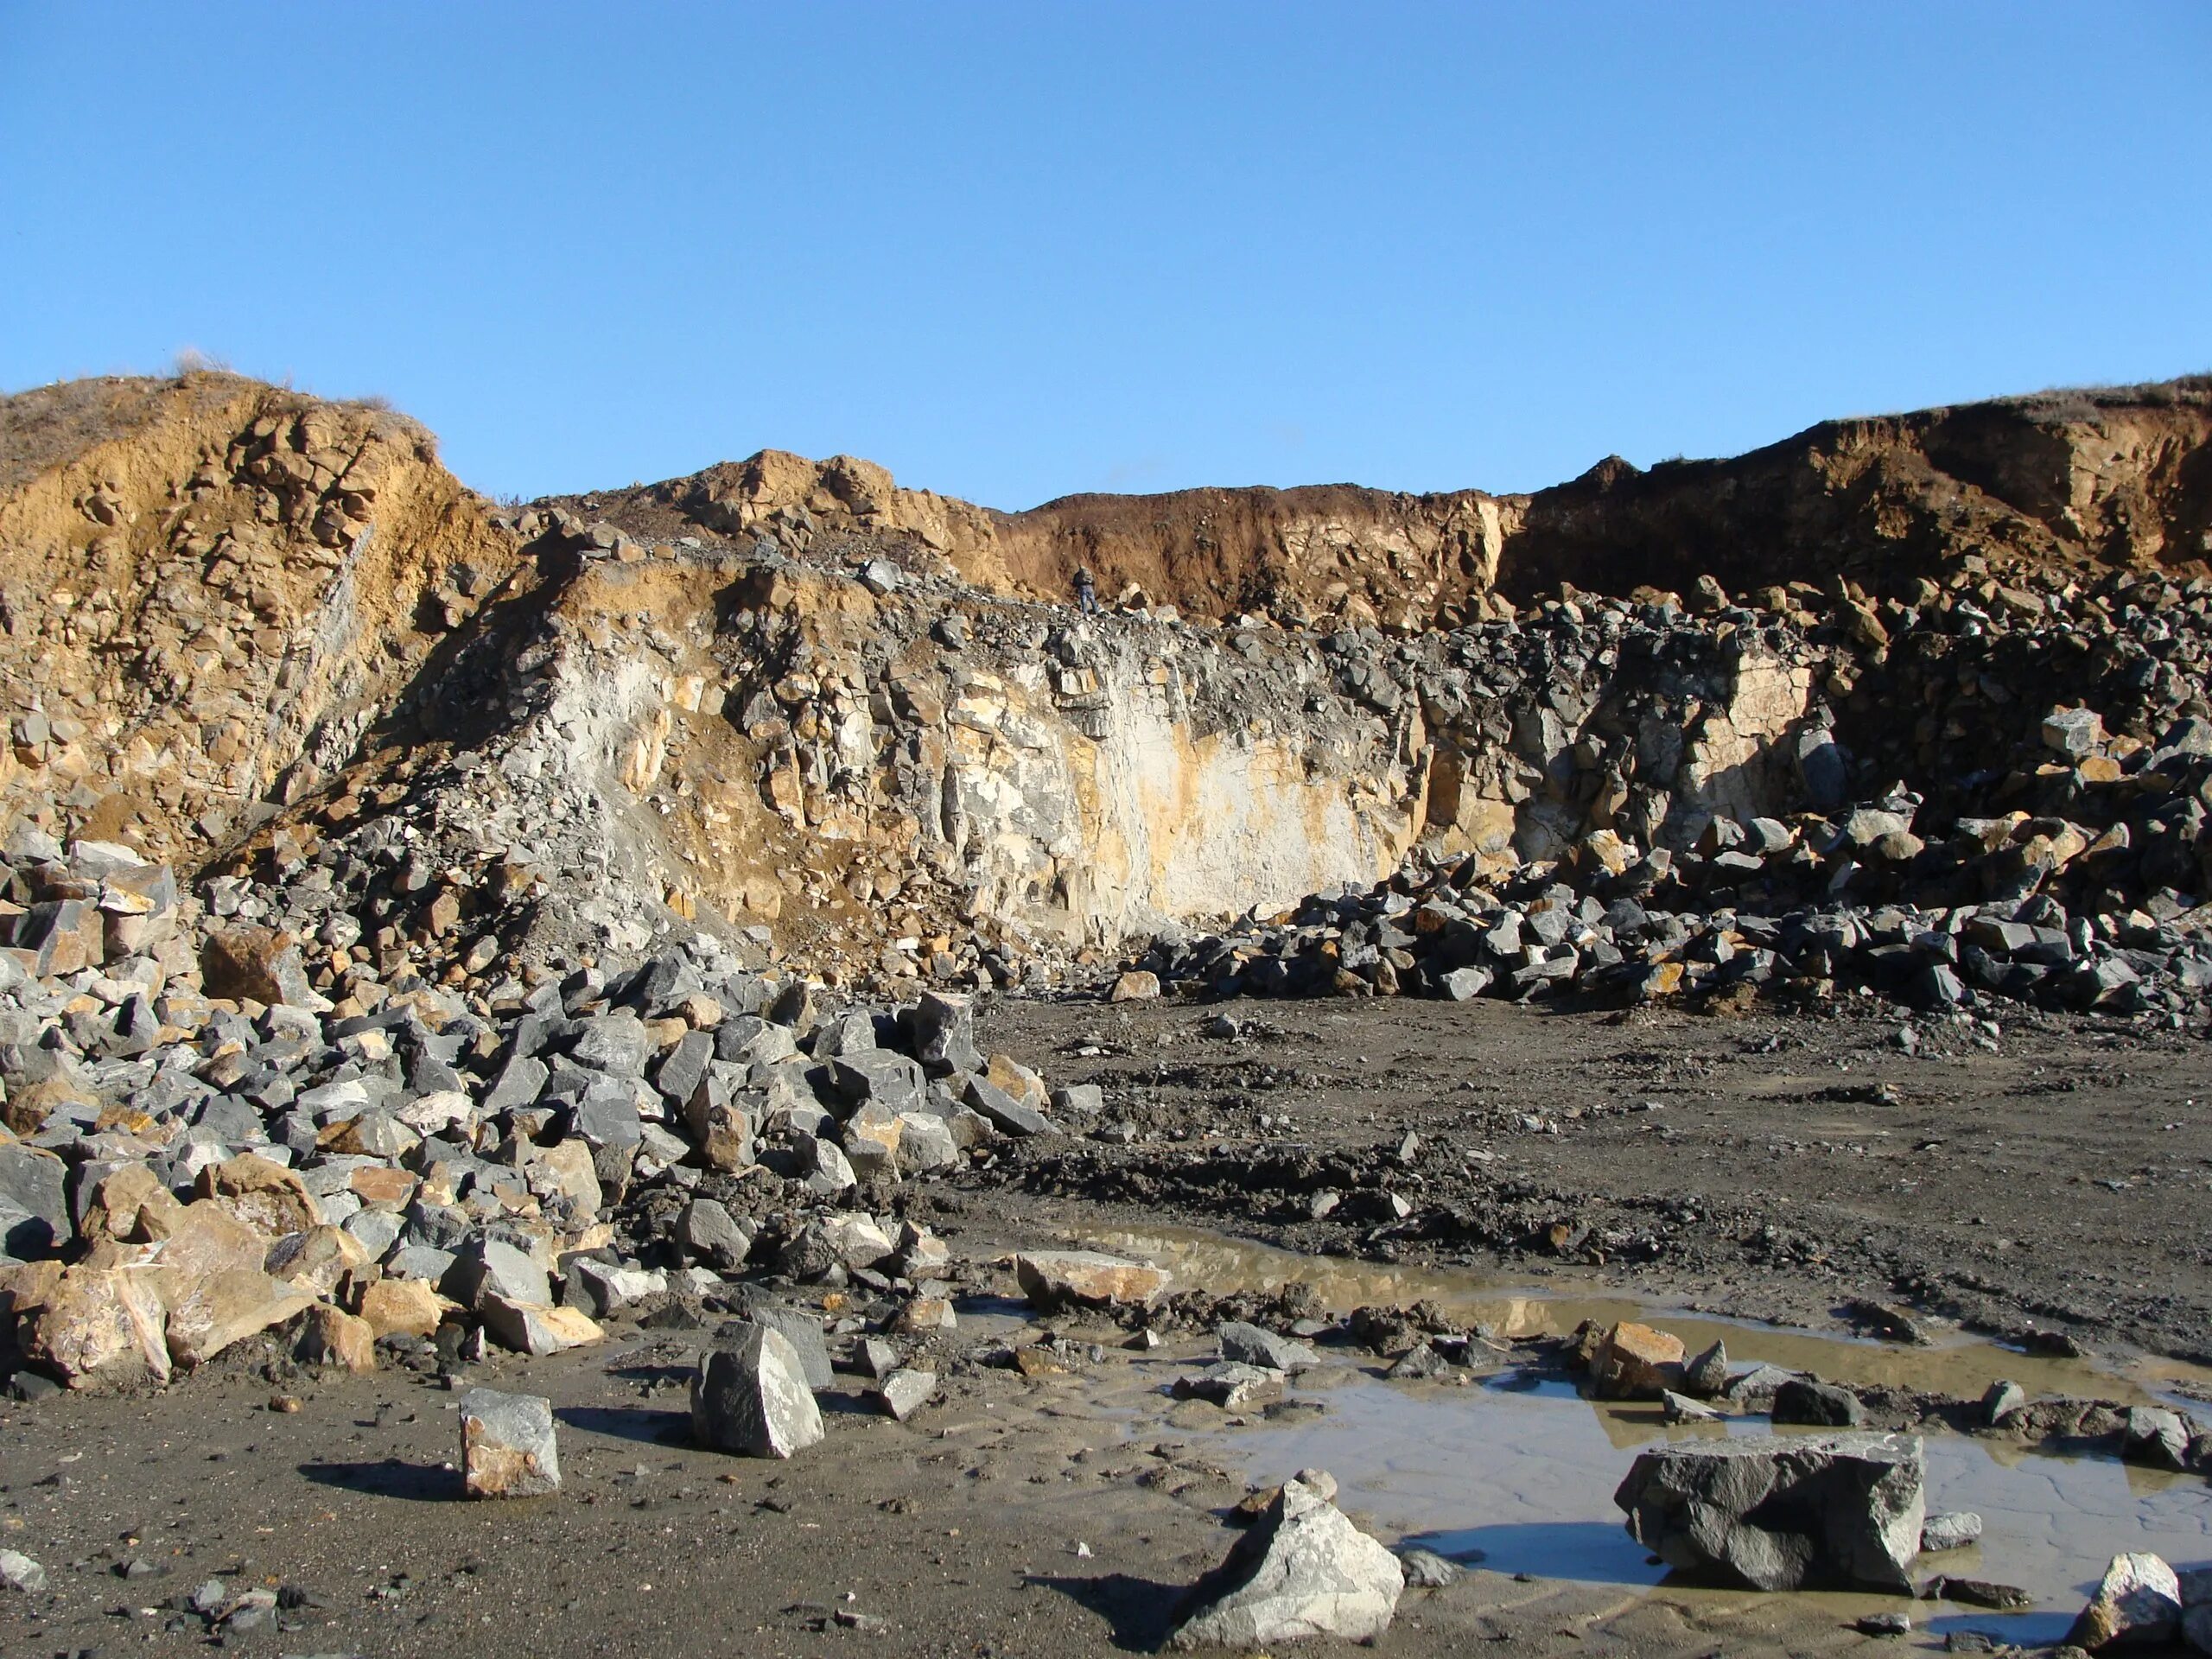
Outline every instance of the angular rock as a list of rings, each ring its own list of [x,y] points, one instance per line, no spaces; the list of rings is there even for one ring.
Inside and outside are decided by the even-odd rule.
[[[820,1413],[805,1378],[799,1354],[781,1333],[760,1324],[743,1325],[734,1339],[704,1354],[691,1385],[691,1417],[695,1439],[705,1446],[750,1456],[785,1459],[819,1442],[824,1435]]]
[[[486,1334],[510,1350],[535,1356],[545,1356],[600,1340],[604,1334],[597,1324],[579,1309],[512,1299],[488,1288],[480,1293],[475,1306]]]
[[[1865,1407],[1857,1395],[1848,1389],[1809,1377],[1797,1376],[1784,1382],[1776,1390],[1770,1411],[1776,1424],[1855,1428],[1865,1422]]]
[[[1263,1516],[1239,1539],[1221,1566],[1193,1586],[1168,1645],[1181,1651],[1210,1645],[1249,1649],[1319,1636],[1365,1643],[1388,1630],[1406,1579],[1398,1560],[1381,1543],[1362,1533],[1315,1488],[1300,1478],[1287,1481]]]
[[[1058,1134],[1059,1130],[1044,1115],[982,1077],[970,1077],[963,1095],[963,1103],[1003,1133],[1019,1136],[1037,1136]]]
[[[705,1262],[718,1271],[732,1271],[743,1265],[753,1247],[753,1236],[734,1217],[725,1205],[715,1199],[694,1199],[679,1213],[675,1231],[676,1243],[689,1254]]]
[[[1309,1346],[1248,1323],[1230,1320],[1217,1327],[1216,1336],[1222,1359],[1293,1375],[1320,1364],[1320,1357]]]
[[[302,1319],[300,1333],[294,1345],[294,1357],[305,1363],[338,1367],[359,1375],[372,1372],[377,1367],[374,1348],[378,1332],[366,1319],[347,1313],[331,1305],[320,1303],[308,1307]]]
[[[1923,1553],[1941,1553],[1967,1547],[1981,1538],[1983,1528],[1982,1516],[1972,1511],[1931,1513],[1923,1521],[1921,1545]]]
[[[166,1338],[172,1363],[189,1370],[207,1362],[238,1341],[293,1319],[315,1304],[313,1295],[257,1269],[217,1271],[199,1278],[181,1293],[171,1290],[166,1320]]]
[[[0,1586],[19,1593],[34,1594],[43,1592],[48,1588],[48,1577],[42,1566],[31,1557],[11,1548],[0,1548]]]
[[[100,1268],[81,1264],[66,1270],[33,1304],[16,1300],[17,1339],[23,1358],[73,1389],[168,1380],[171,1368],[166,1332],[167,1313],[155,1271],[141,1267]]]
[[[1201,1399],[1226,1409],[1236,1409],[1256,1397],[1279,1389],[1284,1378],[1281,1372],[1225,1359],[1177,1378],[1171,1389],[1178,1400]]]
[[[1098,1252],[1075,1250],[1026,1252],[1017,1255],[1014,1264],[1018,1284],[1033,1305],[1047,1309],[1071,1303],[1101,1306],[1148,1302],[1166,1288],[1173,1276],[1166,1269]]]
[[[1818,1586],[1908,1592],[1925,1517],[1923,1452],[1919,1440],[1900,1435],[1848,1434],[1753,1441],[1721,1440],[1678,1444],[1641,1452],[1615,1496],[1632,1536],[1671,1567],[1713,1573],[1764,1591]]]
[[[1590,1370],[1596,1394],[1605,1399],[1656,1399],[1681,1382],[1685,1346],[1678,1338],[1642,1324],[1623,1321],[1611,1327],[1603,1336],[1591,1361]]]
[[[2158,1556],[2146,1553],[2127,1553],[2113,1556],[2095,1593],[2074,1624],[2066,1640],[2091,1652],[2170,1643],[2180,1631],[2183,1612],[2181,1585],[2174,1569]]]
[[[474,1387],[463,1395],[460,1407],[464,1491],[470,1499],[542,1497],[559,1491],[561,1482],[555,1424],[550,1400]]]
[[[937,1376],[933,1372],[899,1367],[887,1373],[870,1396],[881,1413],[904,1423],[927,1402],[936,1389]]]

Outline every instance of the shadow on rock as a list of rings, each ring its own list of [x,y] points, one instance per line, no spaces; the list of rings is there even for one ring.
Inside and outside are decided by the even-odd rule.
[[[1032,1575],[1027,1582],[1056,1590],[1107,1620],[1111,1627],[1113,1646],[1124,1651],[1156,1652],[1162,1647],[1174,1626],[1176,1616],[1187,1592],[1186,1585],[1164,1583],[1117,1573],[1087,1578]]]
[[[299,1465],[299,1472],[312,1482],[368,1495],[414,1502],[437,1503],[461,1501],[464,1496],[462,1478],[454,1470],[432,1465],[410,1463],[396,1458],[366,1462],[310,1462]]]

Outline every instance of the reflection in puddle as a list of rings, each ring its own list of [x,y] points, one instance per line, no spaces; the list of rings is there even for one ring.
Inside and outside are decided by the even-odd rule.
[[[2145,1361],[2119,1373],[2079,1359],[2034,1357],[1987,1341],[1967,1338],[1924,1349],[1673,1312],[1620,1295],[1538,1291],[1492,1281],[1471,1271],[1392,1266],[1344,1258],[1310,1256],[1198,1230],[1164,1229],[1088,1233],[1084,1241],[1096,1248],[1153,1260],[1174,1270],[1177,1289],[1199,1286],[1215,1294],[1272,1290],[1296,1281],[1310,1285],[1327,1307],[1341,1314],[1357,1306],[1433,1301],[1458,1319],[1486,1325],[1504,1338],[1567,1333],[1587,1318],[1605,1325],[1624,1319],[1649,1319],[1681,1338],[1693,1353],[1715,1339],[1725,1340],[1732,1361],[1758,1361],[1860,1386],[1891,1385],[1975,1398],[1999,1377],[2016,1381],[2031,1395],[2066,1395],[2133,1403],[2152,1403],[2160,1385],[2186,1377],[2212,1387],[2212,1371],[2173,1362]]]
[[[1510,1372],[1463,1386],[1392,1383],[1347,1363],[1300,1377],[1292,1395],[1325,1402],[1325,1412],[1207,1436],[1209,1452],[1264,1484],[1304,1465],[1328,1468],[1340,1482],[1343,1505],[1363,1515],[1386,1540],[1408,1539],[1450,1557],[1479,1550],[1489,1571],[1632,1586],[1656,1585],[1664,1574],[1627,1535],[1611,1497],[1638,1446],[1665,1438],[1770,1433],[1764,1418],[1670,1427],[1652,1406],[1587,1402],[1565,1381]],[[2016,1640],[2054,1640],[2115,1552],[2146,1549],[2181,1566],[2212,1559],[2212,1496],[2201,1478],[2161,1474],[2103,1458],[2047,1456],[2010,1444],[1936,1433],[1925,1435],[1929,1510],[1975,1510],[1986,1522],[1978,1547],[1923,1559],[1923,1572],[1995,1580],[2027,1588],[2044,1611],[2006,1617],[1970,1608],[1928,1608],[1936,1628],[2002,1628]],[[1694,1348],[1723,1337],[1733,1360],[1770,1362],[1836,1379],[1976,1395],[1999,1376],[2019,1381],[2031,1391],[2137,1400],[2152,1397],[2143,1384],[2076,1361],[2033,1359],[1985,1342],[1918,1350],[1659,1313],[1625,1300],[1504,1294],[1469,1276],[1312,1259],[1206,1235],[1155,1232],[1099,1236],[1097,1244],[1173,1265],[1182,1283],[1223,1292],[1307,1280],[1332,1307],[1432,1298],[1457,1317],[1521,1333],[1569,1330],[1582,1319],[1651,1318]],[[1880,1598],[1832,1597],[1839,1610],[1886,1605]]]

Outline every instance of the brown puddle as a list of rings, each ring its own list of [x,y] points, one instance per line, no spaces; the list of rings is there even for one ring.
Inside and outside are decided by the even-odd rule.
[[[1651,1407],[1587,1402],[1563,1382],[1509,1373],[1463,1385],[1388,1382],[1347,1358],[1298,1379],[1290,1394],[1325,1408],[1208,1435],[1211,1452],[1264,1483],[1304,1465],[1327,1467],[1343,1484],[1343,1502],[1387,1541],[1410,1540],[1448,1555],[1481,1551],[1485,1570],[1634,1586],[1656,1586],[1663,1575],[1627,1535],[1611,1496],[1639,1446],[1667,1438],[1774,1433],[1763,1417],[1712,1426],[1665,1426]],[[1681,1337],[1692,1349],[1724,1338],[1732,1363],[1763,1361],[1842,1381],[1974,1395],[2002,1376],[2031,1392],[2139,1402],[2188,1368],[2159,1364],[2119,1375],[2084,1360],[2038,1359],[1973,1338],[1920,1349],[1674,1313],[1620,1297],[1538,1294],[1487,1283],[1478,1276],[1302,1255],[1192,1230],[1090,1232],[1085,1243],[1171,1266],[1179,1284],[1224,1293],[1306,1281],[1332,1310],[1430,1298],[1458,1317],[1518,1336],[1569,1331],[1583,1319],[1644,1319]],[[1936,1603],[1914,1610],[1924,1628],[2003,1630],[2012,1641],[2056,1640],[2113,1553],[2149,1549],[2181,1566],[2212,1560],[2212,1491],[2201,1478],[2142,1470],[2107,1458],[2050,1455],[1944,1432],[1925,1434],[1929,1510],[1975,1510],[1986,1524],[1979,1546],[1922,1559],[1922,1573],[1997,1580],[2028,1589],[2042,1611],[2012,1617]],[[1901,1604],[1876,1597],[1807,1598],[1842,1615]]]

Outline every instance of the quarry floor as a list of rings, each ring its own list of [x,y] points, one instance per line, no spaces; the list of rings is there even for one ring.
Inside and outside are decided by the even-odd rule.
[[[2212,1197],[2211,1076],[2201,1039],[2024,1018],[1996,1036],[1922,1024],[1908,1052],[1894,1010],[1721,1019],[1672,1011],[1579,1014],[1413,1001],[1121,1005],[1005,1001],[988,1011],[982,1036],[1061,1083],[1100,1081],[1131,1142],[1036,1143],[918,1202],[962,1257],[1067,1238],[1155,1250],[1202,1289],[1259,1281],[1287,1260],[1239,1239],[1303,1252],[1332,1306],[1516,1287],[1565,1325],[1585,1306],[1800,1326],[1730,1344],[1818,1340],[1842,1357],[1853,1299],[1877,1299],[1919,1318],[1938,1346],[1854,1344],[1834,1368],[1967,1389],[1995,1368],[2041,1389],[2194,1397],[2212,1288],[2200,1268]],[[1163,1384],[1211,1346],[1198,1335],[1137,1356],[1103,1319],[1052,1325],[1104,1344],[1096,1362],[1065,1376],[964,1370],[906,1425],[869,1414],[849,1378],[825,1404],[827,1442],[785,1465],[730,1458],[689,1445],[683,1379],[696,1337],[618,1325],[607,1343],[540,1361],[497,1357],[468,1380],[550,1395],[560,1419],[563,1492],[505,1504],[458,1502],[454,1395],[405,1371],[308,1384],[294,1413],[271,1410],[268,1383],[218,1366],[151,1396],[67,1396],[0,1408],[0,1541],[43,1562],[53,1590],[0,1605],[0,1650],[36,1655],[204,1650],[201,1622],[162,1606],[210,1577],[303,1592],[286,1625],[227,1635],[229,1649],[273,1654],[900,1653],[1014,1656],[1150,1649],[1167,1631],[1177,1595],[1229,1548],[1224,1510],[1286,1458],[1344,1464],[1349,1511],[1394,1544],[1411,1523],[1374,1497],[1357,1427],[1395,1385],[1355,1370],[1284,1421],[1166,1399]],[[1567,1468],[1582,1484],[1541,1515],[1581,1515],[1518,1569],[1510,1536],[1447,1588],[1409,1591],[1382,1647],[1395,1653],[1784,1654],[1872,1645],[1851,1626],[1878,1598],[1742,1594],[1621,1580],[1622,1539],[1605,1499],[1641,1436],[1576,1402],[1575,1446],[1453,1414],[1483,1392],[1414,1385],[1436,1443],[1508,1435],[1519,1459],[1454,1510],[1450,1483],[1420,1500],[1424,1525],[1481,1531],[1516,1479],[1534,1491]],[[2202,1484],[2105,1466],[2108,1504],[2036,1586],[2041,1624],[1914,1605],[1914,1649],[1970,1628],[2051,1641],[2082,1587],[2079,1561],[2133,1545],[2138,1508],[2186,1535],[2205,1524]],[[1412,1231],[1379,1237],[1365,1191],[1320,1221],[1283,1171],[1335,1157],[1388,1170]],[[1020,1303],[977,1296],[961,1306],[963,1339],[1035,1332]],[[2034,1360],[1964,1333],[2016,1340],[2031,1327],[2070,1331],[2090,1361]],[[1429,1219],[1455,1211],[1501,1236],[1536,1224],[1533,1244],[1478,1243]],[[1645,1259],[1592,1261],[1592,1238],[1645,1231]],[[1591,1232],[1554,1255],[1548,1217]],[[1300,1422],[1332,1430],[1334,1444],[1283,1437]],[[1264,1173],[1248,1186],[1217,1177],[1240,1162]]]

